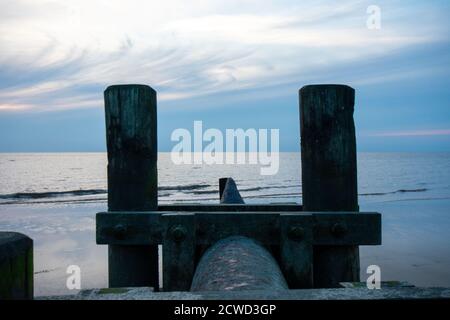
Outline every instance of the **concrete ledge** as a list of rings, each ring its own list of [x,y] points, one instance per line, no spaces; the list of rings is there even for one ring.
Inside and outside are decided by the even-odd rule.
[[[371,290],[364,288],[313,289],[270,291],[266,290],[246,291],[197,292],[153,292],[152,288],[143,287],[141,288],[123,288],[83,290],[79,294],[71,296],[56,296],[38,297],[35,299],[48,300],[123,300],[376,300],[421,299],[450,299],[450,288],[424,288],[410,287],[388,288],[377,290]]]

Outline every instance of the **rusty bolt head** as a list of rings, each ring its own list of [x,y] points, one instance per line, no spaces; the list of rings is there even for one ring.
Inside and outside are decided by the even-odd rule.
[[[175,242],[180,242],[186,238],[187,232],[186,228],[181,225],[176,225],[178,226],[174,226],[171,231],[171,235]]]
[[[301,241],[304,237],[305,232],[303,228],[299,226],[294,226],[290,228],[288,232],[288,237],[292,239],[297,241]]]
[[[125,238],[126,233],[127,231],[126,227],[122,224],[119,224],[114,227],[114,234],[116,238],[121,239]]]
[[[336,237],[340,237],[344,236],[347,232],[348,231],[346,226],[344,224],[340,223],[336,223],[332,226],[331,230],[332,234]]]

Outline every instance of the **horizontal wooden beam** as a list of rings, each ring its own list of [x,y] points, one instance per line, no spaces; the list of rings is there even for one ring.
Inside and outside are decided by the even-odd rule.
[[[302,211],[302,205],[296,204],[168,204],[164,205],[158,205],[158,212],[175,212],[179,211],[194,212],[262,212],[297,212]]]
[[[161,213],[157,212],[101,212],[96,214],[96,240],[97,244],[139,245],[161,244],[163,236],[163,225],[160,220]]]
[[[313,234],[314,240],[314,245],[381,245],[381,214],[377,213],[333,213],[321,212],[313,214],[314,222]]]
[[[380,213],[366,212],[357,213],[353,212],[281,212],[261,212],[195,212],[194,221],[197,245],[209,245],[225,237],[237,235],[249,237],[268,245],[280,244],[280,215],[307,215],[312,217],[313,238],[312,245],[376,245],[381,244],[381,217]],[[176,212],[167,213],[154,211],[155,212],[102,212],[97,214],[97,244],[145,245],[162,243],[164,227],[161,217],[165,216],[176,215]]]
[[[241,214],[237,213],[219,212],[217,213],[197,213],[195,217],[197,236],[196,240],[198,245],[210,245],[222,239],[232,236],[239,236],[248,237],[268,245],[279,244],[279,213],[273,213],[261,212],[257,213],[251,212],[247,212]]]

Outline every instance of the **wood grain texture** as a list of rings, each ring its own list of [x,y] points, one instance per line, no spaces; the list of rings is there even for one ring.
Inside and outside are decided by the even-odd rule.
[[[222,185],[224,180],[219,180],[219,192],[221,194],[220,201],[221,204],[244,204],[244,201],[241,196],[235,182],[232,178],[227,178],[222,191],[221,188],[221,183],[220,181],[222,181]]]
[[[125,210],[139,211],[152,210],[157,210],[157,111],[156,92],[148,86],[142,85],[115,85],[107,88],[104,93],[105,107],[106,131],[108,158],[108,207],[110,212]],[[158,289],[158,255],[157,246],[122,246],[110,245],[109,250],[109,287],[142,286],[152,286]]]
[[[290,289],[304,289],[313,287],[313,215],[308,215],[282,214],[280,217],[280,265],[287,280]]]
[[[239,235],[252,238],[266,245],[280,245],[280,233],[288,232],[281,225],[281,220],[285,214],[300,221],[304,217],[311,217],[311,223],[304,227],[306,232],[312,232],[312,245],[321,246],[333,245],[337,246],[360,245],[381,245],[381,214],[373,212],[364,212],[356,214],[355,212],[261,212],[217,212],[211,211],[194,213],[196,241],[198,245],[209,245],[226,237]],[[163,240],[163,234],[165,226],[161,217],[168,212],[101,212],[96,214],[97,226],[97,244],[148,245],[161,244]],[[189,213],[180,211],[173,211],[170,216]],[[168,214],[165,219],[171,219]]]
[[[0,232],[0,300],[33,299],[34,278],[33,267],[33,240],[27,236],[16,232]]]
[[[163,291],[188,291],[191,285],[195,270],[195,255],[196,243],[194,217],[194,213],[179,213],[177,214],[166,214],[162,216],[162,220],[165,224],[163,240]]]
[[[107,139],[108,163],[108,211],[132,210],[141,211],[157,209],[157,123],[156,92],[148,86],[136,85],[109,86],[104,93]]]
[[[357,169],[355,128],[353,119],[355,92],[353,88],[343,85],[310,85],[302,88],[299,93],[300,109],[302,180],[303,211],[358,211],[357,186]],[[339,247],[316,246],[314,250],[314,287],[337,287],[340,282],[348,281],[350,282],[359,281],[359,250],[357,246]]]

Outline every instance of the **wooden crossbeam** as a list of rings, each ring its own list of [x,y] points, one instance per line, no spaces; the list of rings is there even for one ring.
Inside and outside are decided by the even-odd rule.
[[[302,205],[296,204],[165,204],[163,205],[159,204],[157,212],[178,212],[182,211],[193,212],[297,212],[302,211]]]
[[[152,211],[150,212],[101,212],[96,214],[97,226],[97,244],[128,245],[150,245],[162,243],[165,227],[162,216],[175,216],[179,214],[193,213],[194,219],[194,230],[197,245],[209,245],[228,236],[238,235],[250,237],[267,245],[279,245],[281,240],[280,235],[280,217],[287,214],[294,217],[310,216],[312,222],[303,228],[312,228],[312,245],[319,246],[334,245],[338,246],[353,245],[381,245],[381,214],[374,212],[288,212],[212,212],[166,212]]]

